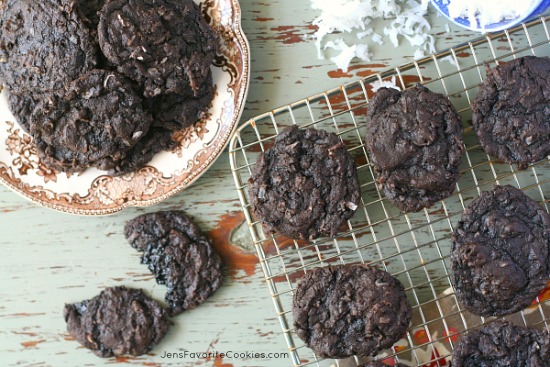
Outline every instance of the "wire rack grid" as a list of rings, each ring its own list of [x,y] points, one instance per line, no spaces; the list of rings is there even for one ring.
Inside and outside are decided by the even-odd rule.
[[[448,366],[453,347],[460,335],[491,320],[475,316],[462,309],[455,296],[449,276],[450,236],[465,207],[483,191],[489,190],[496,184],[510,184],[523,190],[548,210],[550,205],[550,158],[537,163],[522,171],[512,166],[494,161],[483,152],[471,127],[471,103],[486,73],[485,67],[526,55],[550,56],[549,17],[543,17],[501,33],[487,35],[436,55],[431,56],[299,101],[254,118],[240,127],[230,142],[230,161],[237,191],[273,302],[294,366],[356,366],[370,359],[353,357],[346,360],[321,360],[295,335],[291,311],[293,291],[301,276],[312,268],[329,264],[364,263],[384,269],[402,281],[413,308],[413,320],[405,336],[390,349],[375,357],[391,365],[397,362],[419,366]],[[421,82],[433,91],[447,95],[460,114],[463,122],[466,150],[461,167],[461,177],[452,196],[419,213],[405,214],[394,207],[377,188],[373,171],[364,145],[365,121],[369,101],[377,87],[391,82],[403,90]],[[357,164],[363,199],[358,211],[335,238],[322,238],[310,242],[291,240],[282,236],[265,234],[259,221],[253,217],[248,194],[248,180],[258,155],[270,147],[279,132],[291,124],[328,130],[339,135]],[[530,308],[506,318],[516,323],[550,330],[550,301],[547,292],[541,294]]]

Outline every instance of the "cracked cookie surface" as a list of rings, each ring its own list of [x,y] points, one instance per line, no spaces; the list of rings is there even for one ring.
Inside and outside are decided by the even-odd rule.
[[[100,12],[99,31],[99,41],[101,49],[110,62],[114,64],[119,72],[128,76],[142,85],[144,97],[150,98],[158,95],[171,93],[184,94],[190,91],[196,96],[207,78],[215,53],[217,42],[216,34],[203,18],[198,6],[191,0],[114,0],[107,3]]]
[[[27,133],[30,133],[31,117],[34,110],[41,100],[44,98],[45,94],[37,94],[29,92],[23,95],[19,95],[8,92],[8,105],[10,110],[23,130]]]
[[[121,287],[107,288],[94,298],[77,303],[65,305],[64,314],[68,332],[81,344],[94,352],[97,356],[102,357],[122,356],[128,354],[135,356],[143,355],[151,350],[154,345],[158,344],[168,331],[170,322],[164,309],[155,301],[146,296],[142,290]]]
[[[300,280],[295,290],[292,309],[294,324],[297,334],[317,355],[322,357],[345,358],[353,355],[366,356],[375,355],[380,351],[390,347],[402,337],[409,325],[412,315],[412,310],[401,283],[387,272],[362,265],[339,265],[312,269]]]
[[[539,367],[548,366],[550,358],[550,338],[548,333],[533,329],[514,325],[507,321],[496,320],[478,329],[461,336],[453,351],[451,363],[453,367]]]
[[[345,221],[352,217],[360,203],[360,190],[355,163],[338,136],[332,133],[311,128],[300,130],[296,125],[285,129],[276,139],[273,146],[260,155],[253,169],[249,188],[254,214],[261,219],[265,229],[270,232],[279,232],[291,238],[313,239],[323,235],[334,236]]]
[[[155,275],[157,283],[166,285],[167,291],[165,299],[169,306],[168,312],[172,315],[176,315],[188,309],[195,308],[213,294],[220,286],[223,279],[221,258],[208,239],[194,222],[181,211],[165,211],[141,215],[128,222],[124,229],[125,236],[132,247],[143,253],[141,259],[142,263],[147,265],[150,271]]]
[[[109,169],[108,173],[116,176],[138,171],[151,161],[156,154],[167,149],[169,151],[177,147],[177,143],[172,138],[173,132],[159,127],[151,126],[147,134],[138,141],[127,153],[123,158],[118,161],[115,166]]]
[[[501,64],[492,69],[487,66],[487,76],[482,84],[478,95],[472,104],[472,124],[483,148],[488,154],[510,164],[516,164],[521,169],[525,169],[530,163],[534,163],[550,155],[550,58],[544,57],[527,56],[505,63]]]
[[[153,117],[153,125],[159,127],[172,131],[180,130],[189,127],[201,119],[202,115],[206,113],[214,95],[214,89],[212,75],[210,71],[205,81],[199,90],[196,96],[191,91],[183,94],[162,94],[146,100],[146,107],[151,113]]]
[[[35,109],[31,118],[32,123],[30,129],[39,155],[47,166],[67,172],[79,172],[91,166],[106,170],[113,169],[126,154],[147,132],[151,123],[151,116],[143,110],[141,97],[135,93],[132,83],[121,75],[115,72],[96,69],[74,81],[64,88],[50,94],[40,102]]]
[[[376,173],[378,186],[395,206],[405,212],[416,212],[450,196],[459,178],[459,167],[464,149],[462,134],[462,124],[459,116],[449,100],[443,95],[432,92],[424,86],[419,85],[403,92],[389,88],[380,88],[370,103],[367,118],[367,131],[365,139],[369,157]]]
[[[93,68],[97,61],[97,46],[88,30],[82,23],[73,3],[67,0],[44,0],[40,1],[26,0],[10,0],[5,3],[0,18],[0,77],[11,93],[22,95],[29,91],[33,93],[44,93],[59,89]]]
[[[510,314],[528,307],[535,298],[545,287],[549,278],[550,216],[538,203],[531,199],[521,191],[511,186],[496,186],[491,192],[484,192],[467,207],[456,227],[451,240],[451,279],[456,291],[456,295],[461,304],[469,311],[480,316],[497,316]]]

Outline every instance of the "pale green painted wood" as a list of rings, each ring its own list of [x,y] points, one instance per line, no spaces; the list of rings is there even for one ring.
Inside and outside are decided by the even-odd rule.
[[[123,223],[141,213],[169,209],[183,209],[193,216],[206,231],[214,228],[224,214],[238,212],[239,206],[226,153],[192,187],[156,206],[145,208],[132,208],[108,217],[78,217],[60,213],[34,205],[5,188],[0,188],[0,366],[102,366],[116,361],[99,359],[74,341],[68,341],[61,310],[65,302],[73,302],[92,297],[106,286],[123,285],[144,288],[159,300],[163,298],[164,288],[157,285],[145,267],[139,264],[139,256],[126,242],[122,234]],[[226,359],[221,360],[187,359],[164,360],[158,356],[165,352],[177,352],[186,349],[193,352],[218,351],[286,352],[286,346],[261,271],[258,265],[254,275],[247,276],[243,271],[235,277],[228,277],[223,287],[203,305],[174,319],[175,325],[165,340],[153,350],[156,355],[124,360],[124,365],[245,367],[291,365],[290,359]],[[292,26],[299,37],[312,31],[306,27],[317,14],[309,8],[309,0],[264,1],[242,0],[243,28],[250,42],[252,58],[252,73],[248,99],[243,120],[277,107],[356,79],[353,73],[344,78],[329,78],[329,72],[335,70],[329,60],[318,60],[312,39],[295,43],[285,43],[285,27]],[[373,63],[383,64],[373,69],[378,71],[410,61],[413,50],[407,47],[396,49],[388,45],[377,49]],[[433,34],[438,34],[437,50],[463,42],[475,35],[451,26],[451,34],[445,34],[445,20],[432,14]]]

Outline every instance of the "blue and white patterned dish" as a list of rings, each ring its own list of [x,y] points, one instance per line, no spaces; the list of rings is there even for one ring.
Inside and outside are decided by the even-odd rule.
[[[443,15],[455,24],[468,29],[485,33],[501,31],[514,26],[543,14],[546,10],[550,9],[550,0],[544,0],[536,1],[529,11],[521,15],[517,18],[504,20],[499,22],[485,25],[484,27],[480,26],[478,19],[473,22],[471,22],[469,18],[460,17],[456,18],[450,18],[448,10],[448,2],[453,1],[460,1],[458,0],[431,0],[432,5]]]

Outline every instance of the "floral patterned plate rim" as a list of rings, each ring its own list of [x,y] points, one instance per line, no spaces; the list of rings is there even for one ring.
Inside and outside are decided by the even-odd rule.
[[[147,166],[133,173],[118,177],[114,177],[94,168],[89,169],[82,173],[69,175],[53,171],[44,166],[36,154],[31,137],[22,130],[9,110],[5,90],[0,95],[0,182],[9,188],[33,202],[52,209],[79,215],[105,215],[117,212],[127,207],[152,205],[164,200],[191,185],[210,167],[223,151],[234,131],[242,113],[247,94],[250,72],[250,58],[248,42],[241,28],[241,12],[238,0],[198,0],[206,19],[215,29],[220,36],[220,44],[212,69],[216,93],[206,117],[191,127],[176,133],[174,137],[179,144],[174,150],[158,153]]]

